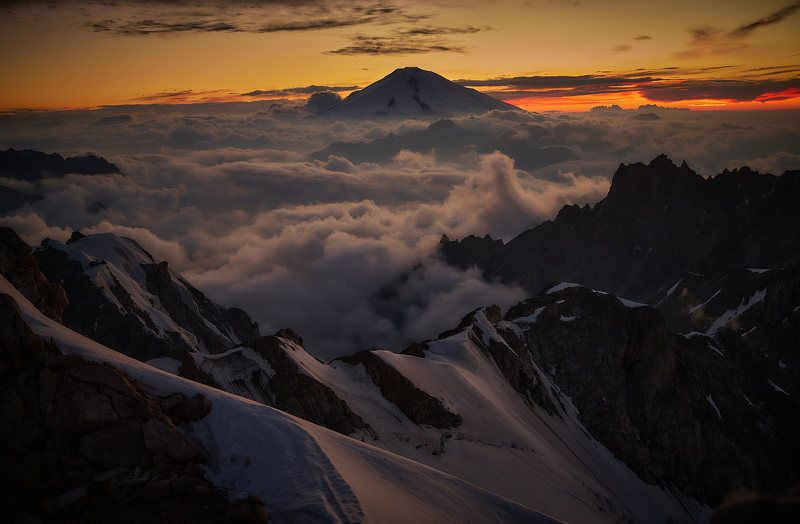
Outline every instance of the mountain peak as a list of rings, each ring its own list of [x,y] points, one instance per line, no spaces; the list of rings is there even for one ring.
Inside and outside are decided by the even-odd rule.
[[[436,73],[416,67],[403,67],[395,70],[381,79],[360,90],[353,92],[340,103],[321,113],[326,116],[342,117],[421,118],[438,118],[474,114],[482,114],[492,110],[520,110],[520,109],[488,95],[455,83]]]
[[[399,74],[409,73],[413,74],[420,73],[436,74],[436,73],[422,69],[418,67],[414,66],[408,66],[395,69],[389,76]]]
[[[682,194],[703,182],[703,178],[692,170],[684,160],[679,167],[665,153],[656,157],[648,164],[639,163],[625,164],[620,164],[612,179],[612,183],[606,200],[620,202],[629,200],[631,205],[640,206],[652,201],[670,197],[676,194]]]

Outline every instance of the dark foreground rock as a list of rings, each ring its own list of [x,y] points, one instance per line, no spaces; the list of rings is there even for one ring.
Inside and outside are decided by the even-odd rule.
[[[62,318],[63,311],[68,303],[63,287],[51,284],[46,277],[40,270],[30,247],[10,228],[0,227],[0,273],[44,314],[60,322]]]
[[[713,335],[679,335],[669,331],[661,314],[654,308],[624,302],[615,297],[578,286],[543,294],[510,309],[504,318],[520,328],[499,331],[522,362],[535,362],[538,370],[544,370],[577,407],[581,419],[592,435],[650,484],[675,486],[683,492],[714,505],[735,486],[756,486],[769,492],[784,489],[800,480],[800,445],[795,437],[800,429],[800,404],[772,381],[774,371],[758,349],[747,346],[735,332],[725,329]],[[512,385],[521,371],[534,384],[541,378],[522,365],[516,367],[497,362]]]
[[[203,395],[187,398],[175,394],[161,399],[144,392],[135,381],[110,365],[91,362],[75,355],[63,355],[53,342],[44,341],[27,327],[14,300],[9,295],[0,295],[0,460],[4,469],[0,484],[0,512],[12,522],[175,522],[266,522],[266,511],[259,500],[232,501],[204,478],[204,450],[175,425],[205,417],[211,407]]]

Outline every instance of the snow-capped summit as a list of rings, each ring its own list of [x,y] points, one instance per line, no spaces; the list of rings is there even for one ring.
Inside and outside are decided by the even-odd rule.
[[[385,77],[362,89],[352,93],[340,103],[323,112],[322,115],[340,117],[390,117],[411,118],[451,116],[473,114],[482,114],[492,110],[520,110],[519,108],[472,89],[461,86],[433,72],[414,67],[407,67],[397,69]]]

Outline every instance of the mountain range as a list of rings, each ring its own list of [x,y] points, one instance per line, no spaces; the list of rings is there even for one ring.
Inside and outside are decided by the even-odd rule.
[[[9,469],[5,514],[70,521],[99,521],[112,506],[119,521],[141,521],[141,503],[126,513],[118,501],[153,501],[152,512],[175,521],[197,520],[197,504],[186,504],[187,495],[201,494],[208,520],[355,522],[705,522],[730,490],[744,486],[775,493],[799,482],[798,372],[800,368],[793,336],[799,329],[797,172],[769,176],[744,168],[706,179],[660,155],[648,164],[621,165],[606,198],[592,207],[565,206],[555,218],[507,242],[488,238],[442,239],[438,254],[454,266],[481,268],[485,277],[524,287],[532,297],[504,311],[489,305],[467,313],[457,326],[397,352],[375,347],[322,363],[306,349],[301,335],[285,329],[264,337],[244,311],[219,306],[132,240],[111,234],[75,235],[66,243],[47,240],[32,249],[7,228],[0,230],[0,312],[3,316],[0,386],[5,463]]]

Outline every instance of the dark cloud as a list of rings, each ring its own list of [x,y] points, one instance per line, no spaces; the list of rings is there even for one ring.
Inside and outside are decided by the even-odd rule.
[[[335,105],[341,102],[342,98],[339,94],[331,91],[320,91],[318,92],[314,92],[308,99],[306,103],[306,107],[316,114],[330,108]]]
[[[462,45],[451,42],[447,36],[474,34],[482,31],[491,30],[491,28],[470,26],[459,27],[437,26],[426,25],[404,29],[396,29],[386,36],[357,35],[350,37],[350,44],[325,53],[329,54],[352,55],[402,55],[445,52],[458,53],[464,53],[467,49]]]
[[[169,101],[177,98],[181,98],[196,93],[192,89],[174,91],[154,93],[134,98],[134,100],[141,101],[150,101],[154,102],[165,101]]]
[[[229,23],[221,21],[197,21],[169,22],[146,19],[144,20],[107,20],[88,23],[86,27],[96,32],[107,32],[129,36],[135,36],[197,32],[240,32],[244,30]]]
[[[82,26],[88,30],[127,36],[173,35],[192,33],[268,33],[310,31],[367,25],[381,25],[416,22],[429,18],[425,12],[411,12],[408,6],[381,0],[232,0],[228,1],[218,0],[88,0],[82,1],[52,0],[4,1],[0,5],[10,12],[31,8],[68,10],[69,15],[83,21]]]
[[[325,53],[329,54],[350,55],[403,55],[448,52],[453,53],[463,53],[467,50],[463,46],[440,40],[435,40],[398,36],[376,37],[359,35],[351,38],[351,44]]]
[[[773,101],[787,98],[783,93],[794,89],[795,97],[800,89],[800,78],[790,79],[791,80],[775,81],[766,80],[760,81],[736,80],[689,80],[672,84],[645,86],[641,89],[642,94],[650,100],[669,102],[685,100],[710,99],[717,99],[741,101]]]
[[[777,94],[800,87],[800,78],[778,80],[759,78],[757,74],[752,78],[742,77],[737,80],[668,78],[677,75],[701,74],[734,67],[725,65],[694,70],[685,69],[639,70],[640,74],[622,75],[530,76],[501,78],[482,80],[457,80],[459,84],[470,87],[496,87],[500,90],[489,93],[504,99],[565,97],[627,92],[639,92],[648,99],[656,101],[675,101],[705,99],[717,99],[743,101],[760,100],[764,97]]]
[[[779,23],[800,10],[800,0],[784,7],[777,11],[752,22],[740,26],[730,33],[731,36],[736,37],[747,37],[755,30],[763,27]]]
[[[422,27],[416,27],[397,31],[397,34],[411,36],[436,36],[445,35],[468,34],[472,34],[487,30],[490,28],[480,28],[471,26],[461,27],[446,27],[424,26]]]
[[[362,25],[376,21],[377,16],[369,16],[360,18],[342,18],[336,19],[332,18],[293,22],[271,24],[258,28],[256,32],[263,33],[286,32],[317,30]]]
[[[651,36],[647,35],[638,35],[634,37],[633,36],[633,40],[638,41],[642,41],[651,40],[652,38]]]
[[[757,29],[779,23],[796,13],[800,8],[800,1],[797,1],[777,11],[754,21],[742,25],[731,31],[725,31],[719,28],[710,26],[701,26],[689,29],[690,39],[687,48],[675,53],[676,58],[690,59],[727,54],[739,51],[747,47],[747,43],[742,42],[751,35]]]
[[[612,48],[612,53],[616,54],[630,51],[634,48],[630,45],[626,44],[619,44],[621,45],[617,45]]]
[[[634,83],[641,83],[655,81],[653,77],[638,76],[595,75],[537,75],[533,76],[504,77],[491,79],[475,80],[463,79],[455,81],[461,85],[471,87],[509,87],[513,89],[539,89],[572,88],[590,86],[596,86],[605,88],[616,85]]]
[[[514,77],[479,80],[457,80],[456,82],[467,87],[496,87],[502,89],[489,93],[507,100],[516,98],[533,97],[561,97],[578,96],[594,94],[627,92],[638,90],[640,86],[654,82],[659,79],[648,76],[592,75],[555,75],[553,76],[534,76]]]
[[[361,86],[330,86],[308,85],[310,86],[283,88],[284,89],[262,90],[256,90],[241,94],[240,96],[247,97],[275,97],[275,98],[296,96],[301,95],[310,95],[315,93],[324,91],[337,93],[357,90]]]
[[[212,21],[206,20],[171,22],[152,20],[109,20],[87,24],[87,27],[97,32],[108,32],[128,36],[139,36],[172,34],[190,32],[229,32],[233,33],[242,32],[271,33],[319,30],[362,25],[377,21],[377,16],[353,17],[314,19],[293,22],[283,22],[254,27],[239,25],[223,21]]]

